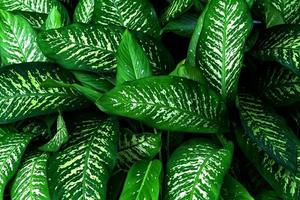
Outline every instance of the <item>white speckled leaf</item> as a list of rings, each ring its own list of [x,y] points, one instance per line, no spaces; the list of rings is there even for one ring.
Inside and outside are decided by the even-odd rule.
[[[162,21],[164,24],[176,18],[181,15],[190,8],[193,4],[193,0],[172,0],[166,10],[162,16]]]
[[[229,143],[223,148],[219,148],[214,144],[206,140],[194,139],[180,146],[172,155],[167,165],[167,187],[165,200],[184,200],[188,199],[207,200],[219,200],[220,191],[223,179],[230,166],[233,152],[233,144]]]
[[[20,167],[12,184],[11,192],[11,196],[12,200],[50,200],[46,170],[47,170],[47,165],[48,155],[45,153],[36,153],[26,157],[24,163]]]
[[[212,0],[208,3],[199,40],[196,53],[196,63],[203,73],[209,84],[219,92],[223,98],[232,100],[235,99],[238,80],[243,61],[244,53],[244,44],[252,28],[252,21],[248,6],[245,0]]]
[[[184,78],[168,76],[162,76],[156,77],[154,76],[125,83],[116,87],[97,100],[96,104],[101,110],[108,113],[123,116],[142,121],[148,125],[164,130],[176,131],[210,133],[215,133],[219,131],[223,124],[224,120],[223,116],[225,109],[224,103],[218,95],[197,82]]]
[[[284,118],[275,113],[276,112],[266,105],[261,98],[245,93],[240,93],[238,101],[238,107],[240,114],[241,121],[247,134],[255,144],[265,151],[269,156],[285,167],[295,172],[297,168],[297,144],[294,140],[295,136],[292,130],[288,126]]]
[[[77,120],[69,125],[74,129],[70,131],[70,140],[60,152],[55,153],[53,157],[51,157],[48,171],[49,177],[49,185],[51,197],[53,199],[67,200],[74,199],[86,199],[105,200],[106,192],[106,185],[111,172],[114,167],[116,161],[118,129],[117,122],[112,119],[104,119],[92,117],[84,117],[80,120]]]
[[[74,22],[81,23],[87,23],[91,22],[94,11],[95,3],[96,0],[79,0],[79,1],[75,9],[73,19],[74,17]]]
[[[154,9],[149,0],[125,0],[127,1],[121,0],[96,0],[95,3],[93,21],[104,26],[108,26],[112,25],[121,26],[128,28],[128,29],[145,33],[157,38],[159,36],[160,30],[159,21],[157,17]]]
[[[144,199],[151,200],[158,200],[160,187],[160,177],[162,170],[162,164],[160,160],[154,160],[152,161],[141,161],[135,164],[131,167],[129,171],[119,200],[146,200]]]
[[[8,132],[5,131],[5,134],[1,136],[0,145],[0,165],[1,169],[0,176],[0,199],[3,199],[4,190],[6,185],[8,182],[14,175],[17,170],[22,158],[22,156],[26,148],[30,141],[31,137],[27,134],[20,134],[12,131]]]
[[[300,74],[300,25],[280,25],[267,29],[260,37],[257,42],[253,54],[259,59],[269,61],[276,61],[295,73],[299,76]]]
[[[280,165],[267,154],[258,148],[242,130],[237,130],[236,133],[237,140],[240,147],[249,161],[251,161],[254,165],[258,171],[275,190],[277,194],[285,200],[298,200],[300,197],[300,176],[286,169]]]
[[[19,16],[14,15],[11,13],[0,9],[0,54],[3,65],[15,64],[25,62],[29,62],[46,61],[47,59],[43,54],[36,42],[36,37],[37,35],[34,29],[30,26],[26,20]]]
[[[141,160],[147,160],[151,159],[160,151],[161,145],[161,134],[147,133],[136,134],[130,133],[125,133],[119,138],[118,157],[118,167],[125,170],[129,169],[133,164]]]

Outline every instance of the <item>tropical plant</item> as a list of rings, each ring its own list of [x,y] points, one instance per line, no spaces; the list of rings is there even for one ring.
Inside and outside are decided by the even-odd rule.
[[[299,0],[89,0],[0,0],[0,199],[27,200],[184,200],[300,200],[300,4]]]

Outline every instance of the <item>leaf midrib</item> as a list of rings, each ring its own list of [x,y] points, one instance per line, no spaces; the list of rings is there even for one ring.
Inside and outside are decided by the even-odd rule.
[[[144,178],[143,179],[141,186],[135,199],[135,200],[139,200],[140,198],[139,197],[142,190],[144,186],[146,180],[148,176],[148,174],[150,170],[151,166],[153,163],[153,161],[150,161],[147,167]]]

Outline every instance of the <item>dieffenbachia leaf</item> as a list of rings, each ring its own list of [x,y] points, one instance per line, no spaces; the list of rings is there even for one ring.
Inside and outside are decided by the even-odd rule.
[[[70,73],[54,64],[50,63],[25,63],[23,64],[11,65],[0,68],[0,123],[7,123],[35,116],[56,112],[59,110],[70,110],[77,109],[84,106],[88,101],[76,91],[69,88],[43,88],[42,83],[48,79],[53,79],[70,83],[76,82],[74,78]]]
[[[77,24],[73,24],[59,29],[42,32],[38,37],[38,43],[45,55],[53,59],[66,68],[76,70],[80,70],[96,72],[111,72],[115,70],[117,64],[116,57],[117,49],[122,37],[123,29],[117,27],[97,25]],[[169,52],[163,47],[162,43],[150,37],[143,34],[136,34],[137,41],[147,55],[149,59],[154,73],[162,73],[172,65],[171,58]]]
[[[39,119],[31,118],[28,120],[21,121],[21,125],[19,125],[17,130],[20,132],[31,134],[33,138],[33,140],[40,137],[47,139],[50,139],[52,134],[51,135],[51,131],[44,121],[43,121]]]
[[[96,74],[85,72],[74,71],[73,73],[76,78],[82,85],[93,88],[94,89],[102,92],[106,92],[110,90],[114,87],[114,77],[111,76],[107,74],[101,76]]]
[[[259,59],[270,61],[276,61],[289,69],[298,75],[300,75],[300,48],[299,50],[300,44],[300,25],[280,25],[267,29],[257,42],[253,54]]]
[[[181,15],[189,9],[193,4],[194,0],[172,0],[166,10],[162,16],[162,20],[163,24],[165,24],[176,18]]]
[[[70,21],[68,14],[68,12],[65,8],[59,1],[55,0],[17,0],[19,1],[11,0],[1,0],[0,3],[0,9],[2,9],[8,11],[13,11],[15,14],[23,16],[34,28],[41,28],[44,23],[45,23],[46,19],[52,8],[57,7],[59,12],[61,13],[63,23],[67,25]]]
[[[223,148],[218,147],[209,141],[198,139],[194,139],[180,146],[172,155],[167,165],[167,187],[165,200],[183,200],[187,199],[208,200],[218,200],[223,179],[230,166],[233,152],[233,144],[229,143]]]
[[[220,200],[254,200],[254,198],[252,197],[244,186],[231,176],[230,175],[226,175],[223,182],[221,191],[221,195]]]
[[[159,129],[173,131],[215,133],[219,131],[224,119],[223,114],[225,110],[224,103],[218,95],[197,82],[184,78],[169,76],[161,76],[159,77],[150,77],[125,83],[117,87],[100,97],[96,103],[101,110],[108,113],[123,116],[142,121],[146,124]]]
[[[241,68],[243,63],[244,49],[245,42],[252,28],[252,21],[247,3],[245,1],[235,0],[211,0],[208,4],[204,19],[203,25],[198,44],[196,54],[196,63],[203,73],[209,84],[219,92],[224,99],[234,100],[236,93],[237,85]]]
[[[120,136],[118,148],[118,168],[125,170],[129,169],[133,164],[139,161],[144,160],[150,160],[160,151],[161,145],[161,135],[159,134],[147,133],[136,134],[132,133],[125,133]]]
[[[296,176],[296,174],[292,172],[280,165],[273,159],[269,155],[262,151],[250,140],[250,138],[239,129],[235,131],[238,143],[243,152],[247,158],[249,160],[253,163],[255,167],[258,171],[267,181],[274,189],[279,196],[286,200],[298,200],[300,196],[300,176]]]
[[[29,62],[46,61],[47,59],[43,54],[36,42],[37,35],[34,29],[30,26],[26,20],[19,16],[14,15],[11,13],[0,9],[0,54],[3,65],[15,64],[25,62]]]
[[[53,29],[57,29],[63,27],[61,26],[65,26],[63,24],[61,15],[57,7],[53,7],[50,12],[45,22],[45,30]]]
[[[271,66],[273,67],[268,67],[265,72],[260,78],[260,82],[262,86],[261,92],[263,95],[265,97],[271,102],[275,105],[279,106],[288,105],[299,102],[300,100],[300,77],[295,74],[289,70],[285,68],[277,66]]]
[[[38,148],[40,149],[39,150],[47,152],[55,152],[59,150],[62,145],[68,141],[69,137],[67,128],[64,120],[62,115],[60,114],[59,113],[57,120],[57,131],[54,137],[47,143]]]
[[[246,133],[255,144],[256,144],[263,150],[272,158],[285,167],[293,171],[296,171],[297,165],[297,144],[295,141],[296,137],[293,132],[288,126],[285,120],[269,107],[258,97],[245,93],[240,93],[239,96],[238,105],[240,113],[240,117]]]
[[[145,33],[154,37],[158,39],[160,32],[160,28],[159,21],[156,14],[154,9],[149,0],[128,0],[124,1],[116,0],[100,0],[102,1],[97,0],[95,3],[93,21],[104,26],[112,26],[110,25],[120,26],[136,31]]]
[[[300,9],[300,2],[297,0],[258,0],[260,1],[255,1],[255,3],[258,9],[255,9],[255,10],[263,19],[268,28],[269,27],[275,26],[281,24],[299,24],[300,22],[300,15],[299,17]]]
[[[120,200],[124,200],[135,199],[137,200],[142,199],[153,200],[157,200],[159,196],[160,184],[160,177],[162,169],[162,165],[161,161],[157,160],[152,160],[154,161],[141,161],[133,165],[130,169],[127,176],[122,193],[121,192]]]
[[[143,78],[146,77],[152,76],[152,71],[151,66],[149,60],[147,56],[143,50],[136,41],[133,35],[127,30],[126,29],[123,35],[117,51],[117,68],[116,85],[121,84],[127,81],[130,81]]]
[[[258,194],[255,198],[257,200],[277,200],[281,198],[276,194],[276,192],[274,191],[273,191],[268,190],[264,191]]]
[[[114,167],[116,161],[118,129],[117,122],[112,119],[105,119],[90,117],[85,117],[81,120],[77,120],[70,125],[73,129],[70,130],[70,140],[60,151],[55,153],[50,159],[48,172],[49,176],[49,186],[51,198],[64,200],[75,199],[105,199],[106,193],[106,185],[111,172]]]
[[[75,9],[73,19],[74,17],[74,22],[81,23],[87,23],[91,22],[94,11],[95,1],[97,0],[79,0],[79,1]]]
[[[0,165],[1,169],[0,176],[0,199],[2,200],[5,187],[8,182],[13,176],[17,170],[19,165],[21,161],[22,156],[26,148],[30,141],[31,137],[27,134],[21,134],[14,132],[7,132],[1,136],[0,145]]]
[[[172,32],[181,36],[186,37],[191,37],[195,29],[198,17],[195,15],[187,13],[178,18],[178,19],[171,21],[165,25],[163,29],[161,30],[164,32]]]
[[[47,161],[49,156],[45,153],[36,153],[27,157],[26,156],[24,163],[20,167],[12,184],[11,193],[11,198],[14,200],[29,200],[33,199],[40,200],[50,200],[50,196],[48,187],[47,174],[46,172],[47,168]]]

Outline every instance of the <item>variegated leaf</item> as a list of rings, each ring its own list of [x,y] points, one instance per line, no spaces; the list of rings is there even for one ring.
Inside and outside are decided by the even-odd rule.
[[[220,200],[254,200],[254,199],[249,193],[245,187],[239,182],[231,176],[230,175],[226,175],[223,182],[221,191],[221,195]]]
[[[172,0],[166,10],[162,16],[162,21],[165,25],[168,21],[169,22],[181,15],[189,9],[193,4],[194,0]]]
[[[281,165],[280,165],[267,154],[259,148],[251,141],[249,137],[240,130],[237,130],[236,133],[237,140],[240,147],[244,153],[247,158],[251,161],[259,172],[267,181],[274,189],[278,195],[282,197],[285,200],[298,200],[300,197],[300,176],[296,176],[296,174],[290,171]]]
[[[49,168],[48,172],[49,176],[49,185],[51,197],[53,199],[67,200],[72,199],[90,199],[105,200],[107,184],[108,179],[116,161],[118,129],[116,121],[111,119],[104,119],[92,117],[84,117],[83,119],[77,120],[69,126],[73,128],[70,132],[70,140],[61,151],[54,154],[49,163]]]
[[[299,24],[300,22],[300,1],[296,0],[260,0],[255,2],[258,8],[256,10],[262,17],[267,26],[268,27],[269,27],[281,24]]]
[[[235,0],[211,0],[208,4],[207,10],[204,19],[203,25],[198,44],[196,55],[196,63],[202,71],[204,76],[208,81],[210,85],[218,91],[224,99],[228,99],[232,100],[235,98],[238,80],[243,61],[245,41],[251,31],[252,25],[252,21],[247,3],[245,1]]]
[[[48,155],[45,153],[35,153],[35,154],[28,156],[20,167],[12,184],[11,192],[11,196],[12,200],[50,200],[50,196],[48,187],[47,174],[46,175]]]
[[[264,34],[260,37],[255,46],[254,55],[259,59],[270,61],[276,61],[289,69],[298,75],[300,75],[300,25],[279,25],[266,30]]]
[[[218,132],[222,126],[223,119],[225,108],[224,103],[218,95],[197,82],[184,78],[168,76],[162,76],[158,77],[150,77],[129,82],[128,82],[116,87],[98,99],[96,103],[101,110],[108,113],[127,117],[141,121],[150,126],[164,130],[191,132],[214,133]]]
[[[14,175],[17,170],[21,160],[23,154],[31,138],[28,134],[21,134],[14,132],[6,132],[5,134],[1,136],[0,145],[0,165],[1,169],[0,176],[0,199],[2,200],[5,187],[8,182]]]
[[[270,108],[258,97],[245,93],[240,93],[239,98],[238,105],[240,113],[240,117],[245,130],[247,135],[251,138],[252,141],[262,149],[273,159],[285,167],[295,172],[297,168],[297,155],[296,148],[297,144],[295,141],[296,137],[293,132],[288,126],[284,118],[275,113],[275,111]]]
[[[87,23],[91,22],[94,11],[95,3],[96,0],[80,0],[77,5],[75,9],[73,19],[74,17],[74,22],[81,23]]]
[[[48,79],[53,79],[70,83],[76,82],[75,81],[72,74],[58,67],[57,65],[49,63],[23,63],[25,64],[12,65],[1,68],[0,73],[0,123],[7,123],[35,116],[56,112],[59,110],[70,110],[77,109],[86,105],[89,102],[75,90],[68,88],[43,88],[42,83]]]
[[[12,11],[16,13],[17,14],[19,14],[27,19],[30,24],[39,29],[43,25],[47,18],[47,16],[50,12],[53,7],[57,7],[59,11],[62,15],[62,17],[64,24],[68,24],[70,21],[68,14],[68,12],[61,3],[57,0],[17,0],[19,1],[11,0],[1,0],[0,3],[0,9],[2,9],[8,11]]]
[[[2,61],[4,65],[15,64],[25,62],[30,62],[45,61],[47,60],[38,46],[36,42],[36,33],[34,29],[30,26],[26,20],[19,16],[14,15],[9,12],[0,9],[0,54]]]
[[[62,21],[62,17],[61,14],[56,6],[52,8],[46,20],[44,25],[45,29],[46,30],[53,29],[57,29],[63,26],[64,26]]]
[[[160,30],[159,21],[156,14],[154,9],[149,1],[150,0],[125,0],[127,1],[121,0],[96,0],[95,3],[94,13],[93,17],[93,21],[104,26],[109,26],[113,25],[118,26],[122,26],[135,31],[142,32],[157,38],[159,37]]]
[[[299,102],[300,100],[300,77],[295,74],[289,70],[279,66],[271,66],[273,67],[268,67],[265,72],[260,78],[260,83],[262,86],[261,92],[263,95],[265,97],[271,102],[275,105],[279,106],[288,105]]]
[[[129,133],[126,133],[122,134],[119,140],[118,159],[118,167],[125,170],[129,169],[133,164],[139,161],[144,160],[150,160],[160,151],[161,145],[161,135],[159,134],[147,133],[137,134]]]
[[[66,68],[77,70],[81,70],[97,72],[111,72],[115,70],[117,61],[116,60],[116,54],[118,46],[121,40],[123,29],[111,26],[93,25],[74,24],[60,29],[43,32],[38,36],[38,43],[44,53],[48,56],[53,59]],[[160,42],[146,35],[136,34],[139,45],[143,48],[149,59],[154,73],[161,73],[167,70],[172,64],[172,60],[169,53]]]
[[[119,200],[131,200],[135,199],[136,200],[143,199],[152,200],[156,200],[159,198],[160,182],[160,177],[162,170],[162,164],[160,160],[154,160],[152,161],[141,161],[133,165],[129,171],[125,182],[124,187]]]
[[[198,139],[194,139],[180,146],[172,155],[167,165],[167,186],[165,200],[183,200],[187,199],[208,200],[218,200],[223,179],[230,166],[233,152],[233,144],[229,143],[223,148],[218,147],[209,141]]]
[[[27,133],[32,135],[33,139],[36,139],[40,137],[47,139],[50,139],[51,137],[51,131],[45,122],[39,119],[31,118],[28,120],[21,121],[21,125],[17,125],[18,129],[17,130],[21,132]]]
[[[62,145],[68,141],[69,137],[67,128],[64,120],[61,114],[59,114],[57,120],[57,131],[54,137],[47,143],[38,148],[40,149],[39,150],[47,152],[55,152],[59,150]]]

